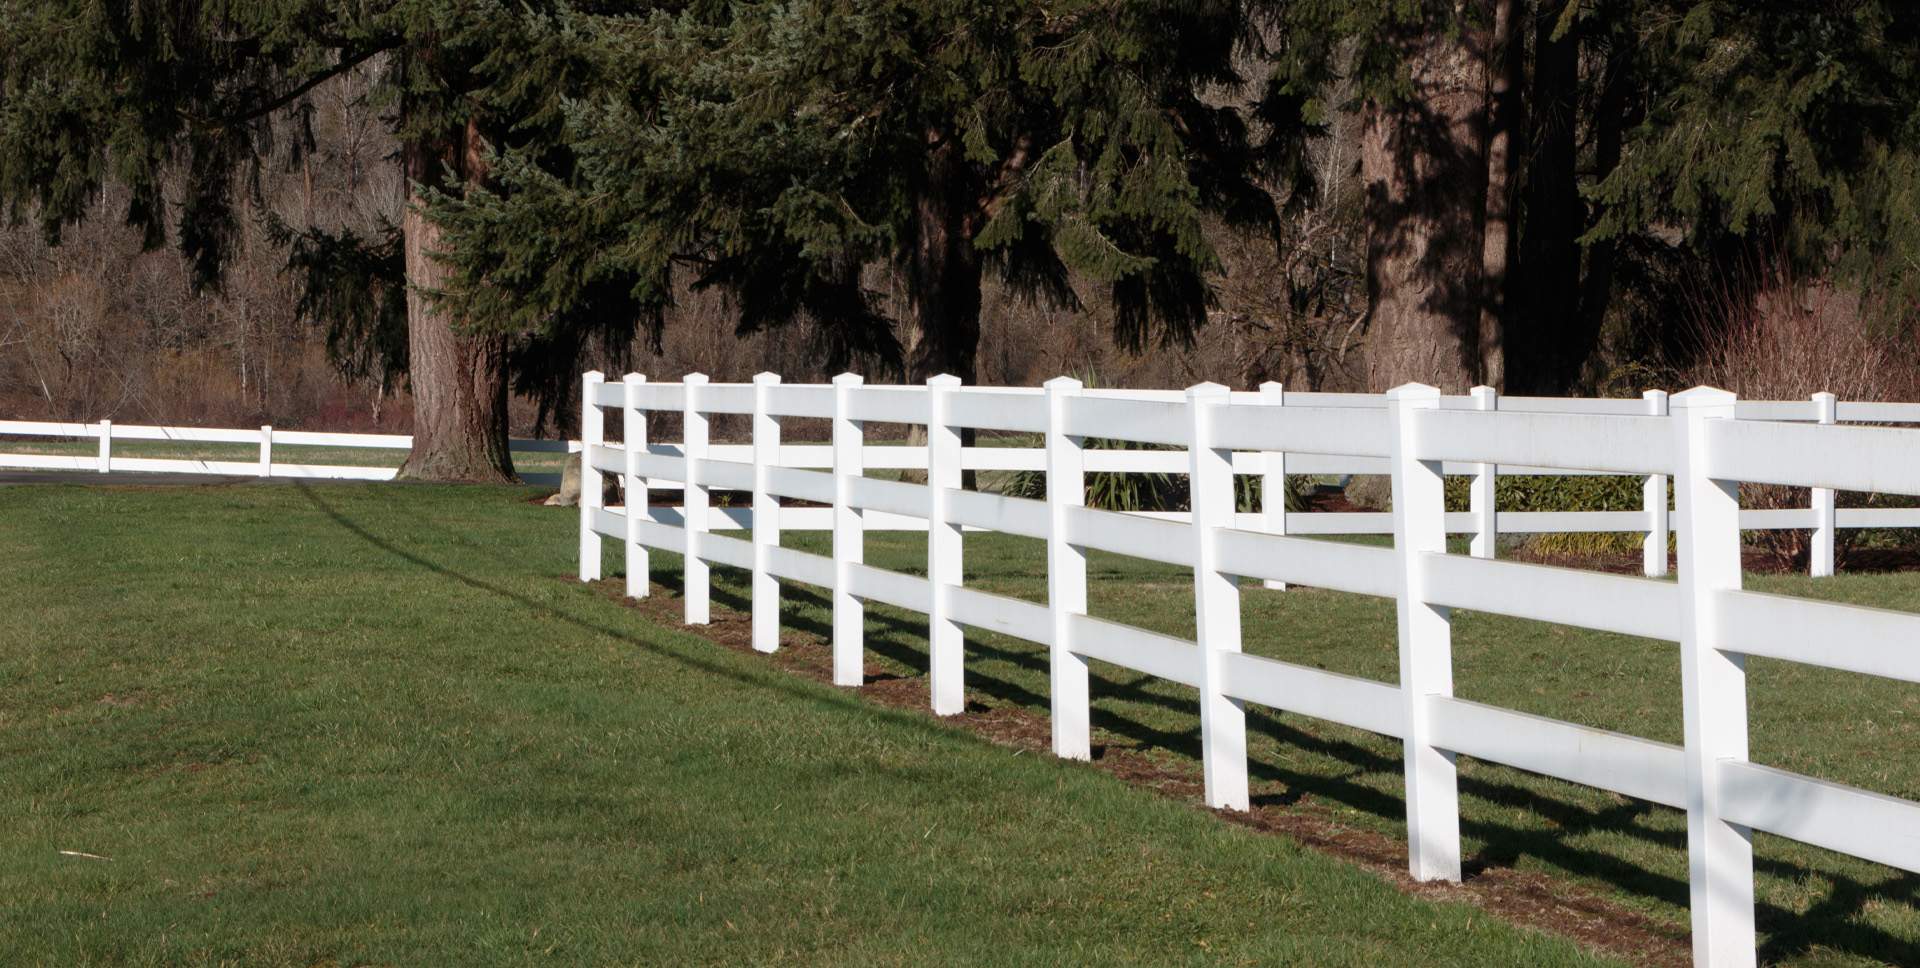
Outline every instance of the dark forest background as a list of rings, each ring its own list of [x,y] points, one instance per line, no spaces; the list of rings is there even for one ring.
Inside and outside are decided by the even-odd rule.
[[[0,410],[6,417],[398,430],[417,427],[423,321],[488,340],[457,362],[460,380],[503,388],[504,406],[446,432],[483,435],[502,419],[517,435],[572,429],[572,382],[585,368],[742,380],[763,369],[811,382],[846,367],[895,381],[951,371],[983,384],[1030,384],[1068,372],[1120,387],[1281,381],[1294,390],[1377,390],[1415,378],[1457,393],[1478,382],[1512,393],[1626,395],[1708,381],[1754,397],[1919,398],[1912,327],[1920,284],[1919,17],[1903,3],[1517,0],[1240,3],[456,4],[1,3],[0,22]]]

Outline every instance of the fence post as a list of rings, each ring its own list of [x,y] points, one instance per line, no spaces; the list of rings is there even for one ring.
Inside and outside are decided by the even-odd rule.
[[[1068,520],[1073,508],[1085,505],[1084,438],[1066,434],[1066,407],[1082,392],[1082,381],[1068,377],[1058,377],[1045,383],[1048,416],[1045,446],[1046,499],[1049,512],[1047,547],[1048,606],[1052,623],[1049,655],[1052,744],[1056,757],[1090,760],[1090,680],[1087,660],[1071,651],[1073,617],[1087,611],[1087,556],[1085,550],[1067,541]]]
[[[1668,495],[1668,479],[1665,474],[1648,475],[1643,483],[1643,506],[1648,516],[1649,527],[1643,543],[1643,573],[1649,577],[1660,577],[1668,574],[1668,549],[1670,526]],[[1667,392],[1662,390],[1643,391],[1649,415],[1665,417],[1669,415],[1669,401]]]
[[[603,414],[597,403],[597,394],[605,376],[599,371],[589,371],[583,375],[581,401],[581,441],[578,508],[580,513],[579,548],[579,578],[583,583],[601,579],[601,537],[594,527],[596,512],[603,503],[604,487],[600,473],[593,465],[593,449],[604,442]]]
[[[851,480],[864,475],[863,422],[851,418],[851,397],[863,384],[862,376],[845,372],[833,378],[834,408],[831,429],[834,488],[832,547],[835,574],[832,590],[832,620],[833,682],[839,686],[859,686],[863,683],[864,637],[864,608],[851,591],[851,566],[864,562],[864,527],[862,511],[851,504]]]
[[[781,380],[777,373],[763,372],[755,376],[752,423],[753,473],[754,482],[752,532],[754,550],[751,599],[753,649],[762,652],[773,652],[778,648],[780,623],[780,583],[769,571],[770,549],[780,545],[780,507],[778,498],[769,489],[770,470],[780,462],[781,422],[772,412],[771,393]]]
[[[702,625],[710,623],[709,566],[700,556],[702,551],[700,539],[709,529],[709,488],[698,482],[697,464],[707,458],[709,429],[707,415],[699,410],[700,389],[708,383],[707,375],[692,372],[683,377],[683,495],[685,548],[683,558],[683,623]]]
[[[1266,452],[1264,456],[1265,465],[1263,471],[1261,504],[1262,526],[1267,534],[1287,535],[1286,500],[1288,494],[1286,476],[1287,456],[1285,452]],[[1277,382],[1263,382],[1259,387],[1262,403],[1271,406],[1285,406],[1284,384]],[[1273,590],[1284,590],[1288,587],[1284,581],[1269,579],[1264,581],[1264,587]]]
[[[931,591],[929,622],[929,674],[933,711],[938,715],[952,715],[964,711],[964,629],[952,620],[949,588],[963,583],[963,534],[960,526],[950,522],[948,490],[962,487],[962,440],[959,430],[948,423],[949,401],[962,382],[958,377],[943,374],[928,378],[929,410],[927,441],[930,512],[928,521],[927,570]]]
[[[650,589],[650,554],[640,539],[640,524],[650,518],[650,496],[645,477],[640,473],[641,460],[647,449],[646,412],[635,404],[646,380],[645,375],[630,372],[624,376],[622,436],[625,460],[624,503],[626,532],[625,547],[626,596],[635,598],[648,596]]]
[[[1812,536],[1810,560],[1810,576],[1815,577],[1831,577],[1835,572],[1835,558],[1837,535],[1836,490],[1829,488],[1811,488],[1811,501],[1816,523]],[[1812,394],[1818,422],[1824,425],[1836,424],[1837,398],[1831,391]]]
[[[1746,682],[1743,655],[1719,650],[1714,598],[1741,585],[1738,482],[1713,479],[1707,433],[1710,421],[1735,418],[1736,395],[1712,387],[1696,387],[1671,398],[1675,419],[1675,484],[1682,622],[1680,647],[1686,764],[1690,900],[1694,964],[1726,968],[1756,964],[1751,830],[1720,819],[1719,763],[1748,757]]]
[[[1229,389],[1218,384],[1204,383],[1188,388],[1186,396],[1190,420],[1189,481],[1194,560],[1196,635],[1200,653],[1200,690],[1203,769],[1206,801],[1213,808],[1249,810],[1249,797],[1244,704],[1223,693],[1223,653],[1241,651],[1240,596],[1237,577],[1219,572],[1216,530],[1233,526],[1235,507],[1231,450],[1212,447],[1214,414],[1230,402]]]
[[[1497,464],[1479,463],[1470,486],[1470,508],[1475,524],[1475,530],[1470,545],[1470,554],[1475,557],[1490,559],[1496,557],[1497,537]],[[1474,409],[1480,411],[1493,411],[1497,409],[1497,393],[1493,387],[1477,386],[1469,390]]]
[[[98,447],[98,473],[105,474],[110,472],[111,464],[112,420],[104,419],[99,422]]]
[[[1424,556],[1446,552],[1443,463],[1417,458],[1417,414],[1440,406],[1439,390],[1413,382],[1394,388],[1386,393],[1391,424],[1390,468],[1394,547],[1399,559],[1401,585],[1396,604],[1400,689],[1405,706],[1404,760],[1409,846],[1409,871],[1417,881],[1461,879],[1457,777],[1454,755],[1431,745],[1427,698],[1453,694],[1449,610],[1424,601]]]
[[[263,478],[271,477],[272,464],[273,431],[271,425],[263,425],[260,429],[259,470],[259,476]]]

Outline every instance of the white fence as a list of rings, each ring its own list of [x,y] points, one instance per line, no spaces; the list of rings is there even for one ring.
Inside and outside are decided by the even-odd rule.
[[[1470,535],[1473,556],[1493,559],[1500,535],[1585,532],[1641,534],[1645,575],[1667,574],[1670,506],[1666,475],[1643,475],[1639,510],[1547,511],[1497,511],[1495,500],[1497,477],[1598,475],[1591,470],[1447,461],[1445,474],[1471,476],[1469,510],[1446,515],[1447,532]],[[1806,529],[1812,534],[1809,572],[1816,577],[1834,574],[1838,529],[1920,528],[1920,508],[1837,508],[1834,490],[1813,488],[1807,508],[1742,510],[1740,520],[1743,531]],[[1478,386],[1468,395],[1440,397],[1440,409],[1578,415],[1668,415],[1668,393],[1648,390],[1640,400],[1498,396],[1492,388]],[[1740,418],[1809,423],[1920,423],[1920,404],[1837,401],[1832,393],[1818,393],[1806,401],[1743,401],[1736,406]],[[1277,490],[1285,476],[1387,475],[1386,458],[1343,454],[1235,452],[1234,473],[1260,476]],[[1277,507],[1237,518],[1240,524],[1270,533],[1304,535],[1391,535],[1393,518],[1386,512],[1285,512]],[[1259,391],[1230,394],[1235,403],[1327,409],[1386,409],[1384,394],[1287,392],[1278,384],[1265,384]],[[1188,455],[1178,450],[1088,449],[1086,471],[1186,474]],[[1044,448],[987,446],[965,449],[960,457],[964,470],[1044,471]],[[869,469],[928,469],[927,448],[864,445],[862,458]],[[777,462],[781,467],[826,469],[834,466],[830,445],[788,444],[781,447]],[[866,530],[927,530],[924,517],[877,512],[867,515]],[[1181,400],[1181,391],[1085,389],[1084,396],[1162,402]],[[742,508],[715,512],[710,531],[749,528],[752,511]],[[811,509],[789,519],[788,530],[828,530],[832,526],[824,509]],[[752,462],[750,445],[719,443],[708,448],[712,459]],[[1039,394],[1034,388],[962,388],[961,394]],[[1187,512],[1149,512],[1148,516],[1185,522]],[[656,445],[653,454],[679,456],[677,444]],[[663,478],[655,484],[678,488],[678,482]]]
[[[407,435],[362,434],[277,430],[268,425],[255,429],[224,429],[115,424],[108,419],[93,423],[0,421],[0,436],[97,441],[97,453],[89,455],[0,453],[0,469],[207,474],[231,476],[382,481],[394,479],[397,467],[293,463],[275,460],[273,447],[318,447],[407,451],[413,438]],[[185,445],[230,444],[257,446],[258,459],[248,461],[116,456],[115,442],[158,441]],[[509,443],[514,453],[562,453],[580,450],[578,441],[515,439]],[[558,484],[559,474],[522,474],[529,484]]]
[[[778,647],[778,582],[799,582],[831,591],[834,682],[862,683],[863,604],[876,601],[929,615],[930,700],[940,715],[962,711],[965,626],[1016,636],[1048,647],[1053,751],[1064,758],[1090,756],[1089,658],[1168,679],[1198,690],[1206,802],[1238,811],[1249,808],[1244,706],[1250,702],[1401,738],[1404,748],[1410,872],[1419,879],[1459,879],[1461,860],[1455,757],[1460,753],[1682,809],[1687,815],[1695,963],[1722,967],[1755,963],[1751,832],[1758,829],[1911,871],[1920,871],[1920,804],[1748,762],[1744,656],[1758,655],[1920,683],[1920,616],[1742,591],[1738,482],[1920,495],[1920,431],[1781,422],[1802,412],[1756,409],[1744,420],[1731,393],[1695,388],[1644,414],[1450,408],[1433,388],[1410,384],[1386,394],[1383,407],[1203,386],[1151,397],[1091,392],[1064,378],[1038,390],[963,388],[943,377],[923,387],[872,386],[845,375],[829,386],[784,386],[768,374],[749,384],[650,384],[634,374],[615,384],[586,374],[579,577],[599,579],[602,535],[624,543],[629,596],[648,593],[648,548],[683,554],[686,622],[709,621],[708,565],[718,563],[752,571],[753,645],[763,652]],[[1453,698],[1450,614],[1459,608],[1677,642],[1682,666],[1684,743],[1677,746]],[[1473,529],[1443,510],[1443,473],[1486,466],[1673,477],[1679,562],[1678,583],[1446,554],[1446,532]],[[1305,585],[1394,599],[1398,614],[1399,683],[1384,684],[1241,652],[1239,578]],[[1233,473],[1306,473],[1322,455],[1392,476],[1391,547],[1361,546],[1274,532],[1318,515],[1235,514]],[[1090,548],[1193,568],[1196,640],[1171,637],[1088,616],[1086,554]],[[1085,508],[1084,474],[1123,452],[1087,450],[1090,436],[1169,446],[1190,480],[1190,521]],[[1048,602],[1045,606],[965,587],[960,552],[966,528],[1028,536],[1046,542]],[[996,448],[962,448],[962,429],[1041,434],[1047,500],[1025,500],[961,489],[962,469],[1010,463]],[[883,519],[918,519],[929,531],[926,578],[865,565],[862,534]],[[867,422],[927,425],[924,458],[904,449],[863,446]],[[727,450],[709,445],[710,414],[750,415],[753,443]],[[785,418],[828,419],[833,443],[821,449],[782,445]],[[878,455],[927,467],[922,486],[863,476]],[[781,530],[830,528],[832,556],[780,547]],[[679,414],[685,434],[680,446],[647,443],[649,413]],[[682,508],[649,507],[652,482],[683,484]],[[623,477],[629,508],[601,506],[601,474]],[[713,489],[753,492],[751,511],[711,508]],[[604,410],[620,414],[624,444],[604,444]],[[1840,411],[1838,419],[1885,420],[1911,414]],[[715,532],[725,526],[749,528],[748,541]]]

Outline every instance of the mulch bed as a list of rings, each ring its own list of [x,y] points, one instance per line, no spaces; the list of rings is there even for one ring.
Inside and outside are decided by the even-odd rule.
[[[1684,928],[1661,923],[1579,885],[1534,872],[1468,862],[1469,874],[1462,883],[1416,882],[1408,875],[1404,840],[1341,822],[1309,796],[1283,803],[1256,803],[1251,812],[1212,811],[1221,820],[1265,833],[1277,834],[1364,868],[1412,896],[1471,904],[1514,924],[1568,938],[1609,955],[1652,968],[1680,968],[1691,964],[1690,940]],[[1201,764],[1153,756],[1096,730],[1092,768],[1204,810]],[[965,712],[940,721],[1017,751],[1051,755],[1051,727],[1044,712],[1008,704],[988,706],[970,701]],[[759,657],[791,673],[825,683],[831,683],[831,653],[828,644],[806,633],[783,629],[779,652]],[[932,718],[924,676],[869,676],[859,695],[868,702]],[[676,592],[656,584],[649,598],[626,599],[620,581],[601,581],[594,586],[604,595],[663,625],[680,626],[682,601]],[[734,651],[751,652],[751,616],[715,605],[707,627],[681,627]]]

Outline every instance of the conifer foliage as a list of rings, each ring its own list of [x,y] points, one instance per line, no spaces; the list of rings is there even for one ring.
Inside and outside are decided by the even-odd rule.
[[[974,380],[983,287],[999,285],[1046,306],[1072,308],[1097,291],[1111,307],[1115,339],[1134,351],[1190,339],[1210,315],[1225,233],[1286,243],[1288,210],[1321,202],[1309,172],[1363,183],[1368,302],[1364,348],[1375,383],[1489,381],[1518,392],[1590,391],[1605,381],[1603,357],[1655,359],[1676,345],[1675,292],[1726,285],[1761,253],[1803,276],[1851,286],[1897,323],[1920,296],[1920,5],[1892,0],[675,0],[0,0],[0,210],[57,236],[116,185],[149,246],[177,245],[203,287],[217,287],[262,161],[308,144],[302,99],[350,71],[373,69],[409,188],[398,223],[362,231],[270,221],[342,365],[379,373],[405,365],[416,402],[416,446],[407,473],[433,478],[506,479],[506,401],[510,388],[541,401],[543,418],[571,413],[584,354],[614,366],[638,335],[658,340],[675,294],[688,284],[727,293],[743,333],[806,319],[822,362],[917,380],[943,371]],[[901,281],[905,310],[875,291],[878,267]],[[1358,152],[1325,153],[1324,138],[1349,138]],[[1345,172],[1309,161],[1360,156]]]
[[[983,278],[996,277],[1026,296],[1060,306],[1078,305],[1071,277],[1107,287],[1116,308],[1116,336],[1130,347],[1186,338],[1205,320],[1218,258],[1206,230],[1210,219],[1263,234],[1275,231],[1277,210],[1265,183],[1302,180],[1307,101],[1272,76],[1261,8],[1240,1],[1039,3],[1031,0],[816,0],[693,7],[643,18],[577,17],[567,29],[590,42],[617,83],[569,112],[570,169],[557,170],[528,153],[507,152],[496,169],[497,189],[446,198],[436,211],[451,234],[464,299],[510,298],[543,311],[573,301],[580,287],[611,274],[646,280],[640,301],[662,299],[675,266],[736,296],[743,331],[804,317],[828,323],[829,356],[899,363],[911,381],[942,372],[973,378]],[[890,263],[905,281],[912,314],[897,331],[861,278],[862,268]],[[522,259],[528,236],[556,223],[568,226],[537,259]]]
[[[126,220],[141,230],[149,248],[175,244],[191,262],[196,286],[217,290],[242,217],[262,164],[280,149],[310,147],[302,98],[363,64],[379,66],[372,97],[387,111],[410,188],[401,223],[366,236],[325,226],[270,225],[307,284],[302,310],[331,327],[336,355],[348,366],[405,366],[415,401],[415,445],[401,474],[432,479],[502,480],[513,476],[505,429],[509,365],[534,384],[548,378],[560,354],[571,371],[585,317],[613,343],[642,316],[622,285],[593,290],[608,300],[574,305],[536,332],[453,313],[435,297],[445,276],[439,230],[416,202],[431,189],[458,194],[488,181],[488,160],[495,149],[555,140],[562,94],[585,87],[585,63],[545,25],[558,5],[464,0],[396,0],[348,4],[304,0],[0,0],[0,207],[12,219],[34,218],[51,239],[88,212],[105,185],[127,191]],[[589,3],[568,8],[604,14]]]

